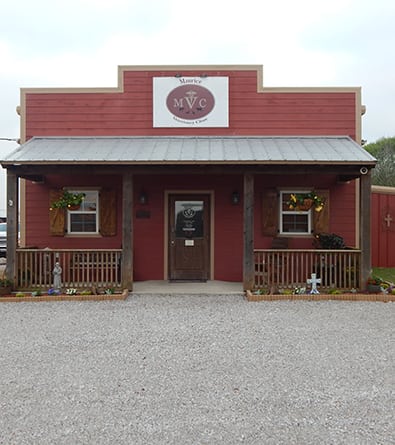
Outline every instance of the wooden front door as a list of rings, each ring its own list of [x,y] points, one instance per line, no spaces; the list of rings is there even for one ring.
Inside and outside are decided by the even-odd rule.
[[[197,195],[169,195],[169,202],[169,280],[195,280],[204,281],[209,278],[210,263],[210,226],[210,202],[209,195]]]

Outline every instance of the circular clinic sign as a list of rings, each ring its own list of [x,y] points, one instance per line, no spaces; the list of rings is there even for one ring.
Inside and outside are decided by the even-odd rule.
[[[188,218],[192,218],[194,217],[196,212],[191,208],[188,208],[183,211],[183,213],[184,217]]]
[[[205,117],[207,115],[213,110],[215,104],[214,95],[206,88],[198,85],[189,84],[185,85],[182,85],[172,90],[167,97],[166,101],[166,105],[169,111],[174,115],[179,118],[187,120],[193,120]]]

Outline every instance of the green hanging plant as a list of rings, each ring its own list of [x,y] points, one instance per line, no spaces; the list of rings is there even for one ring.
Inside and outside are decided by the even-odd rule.
[[[60,198],[55,201],[51,202],[50,210],[58,208],[68,209],[77,208],[80,206],[85,196],[85,193],[73,193],[66,190],[65,190]]]

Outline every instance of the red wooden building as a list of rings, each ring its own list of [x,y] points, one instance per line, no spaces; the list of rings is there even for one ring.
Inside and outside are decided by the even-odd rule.
[[[395,267],[395,187],[373,186],[372,189],[372,265],[375,267]]]
[[[263,88],[262,69],[258,66],[125,66],[119,68],[118,88],[62,89],[22,89],[20,111],[22,145],[1,162],[7,170],[9,239],[6,270],[20,288],[51,285],[53,263],[59,260],[63,269],[63,281],[68,285],[90,286],[93,282],[131,289],[135,280],[208,280],[243,281],[245,289],[275,284],[288,287],[304,283],[314,269],[323,279],[323,286],[361,287],[370,270],[370,171],[376,161],[360,146],[362,110],[360,88]],[[314,235],[322,232],[339,234],[352,249],[319,250],[313,245]],[[78,210],[50,208],[64,190],[85,195]],[[311,193],[323,200],[323,210],[294,208],[290,204],[291,195],[306,195]],[[21,223],[21,245],[17,248],[16,231],[18,218]],[[21,198],[20,216],[17,203],[19,194]]]

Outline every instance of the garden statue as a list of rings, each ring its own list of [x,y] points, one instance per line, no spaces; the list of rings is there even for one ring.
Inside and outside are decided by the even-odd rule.
[[[53,277],[54,275],[53,282],[53,288],[56,290],[60,290],[61,288],[61,279],[62,269],[59,263],[60,262],[56,262],[53,271]]]
[[[321,283],[321,279],[316,277],[316,273],[312,273],[311,275],[311,279],[307,279],[307,283],[312,285],[311,289],[309,293],[312,294],[319,294],[319,292],[316,285]]]

